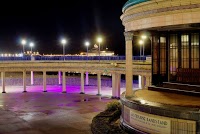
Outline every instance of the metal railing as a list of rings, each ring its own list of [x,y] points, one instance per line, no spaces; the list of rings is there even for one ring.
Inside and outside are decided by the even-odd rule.
[[[65,61],[70,60],[85,60],[83,61],[88,60],[99,60],[99,56],[87,56],[89,57],[85,56],[25,56],[21,57],[0,57],[0,61],[19,61],[23,60],[21,61],[27,60],[25,61],[30,60],[67,60]],[[100,56],[100,60],[125,60],[125,56]],[[145,60],[147,60],[147,56],[133,56],[133,60],[147,61]]]

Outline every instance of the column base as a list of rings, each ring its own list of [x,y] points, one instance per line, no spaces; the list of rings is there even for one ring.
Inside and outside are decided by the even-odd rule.
[[[80,94],[86,94],[84,92],[80,92]]]
[[[46,90],[42,92],[48,92]]]
[[[4,90],[2,93],[6,93]]]
[[[23,93],[27,93],[27,91],[23,91]]]
[[[101,96],[101,94],[96,94],[97,96]]]
[[[62,93],[68,93],[66,91],[62,91]]]

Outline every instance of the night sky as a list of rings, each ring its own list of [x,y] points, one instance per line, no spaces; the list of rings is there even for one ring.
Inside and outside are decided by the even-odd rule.
[[[79,53],[82,51],[86,51],[86,47],[85,47],[83,42],[87,39],[91,42],[90,48],[92,48],[96,42],[97,35],[101,35],[105,38],[101,46],[105,49],[107,46],[109,50],[113,50],[117,54],[124,55],[125,51],[125,42],[123,34],[124,30],[120,17],[122,14],[122,8],[127,0],[59,0],[55,0],[39,2],[32,0],[28,0],[26,1],[19,1],[1,2],[0,7],[0,53],[4,53],[7,52],[11,53],[18,52],[18,53],[22,51],[22,47],[20,44],[20,39],[23,38],[30,39],[36,43],[34,50],[38,51],[42,54],[62,54],[62,46],[59,42],[60,37],[65,36],[69,40],[66,49],[66,54],[72,54]],[[30,47],[26,46],[26,50],[30,50]]]

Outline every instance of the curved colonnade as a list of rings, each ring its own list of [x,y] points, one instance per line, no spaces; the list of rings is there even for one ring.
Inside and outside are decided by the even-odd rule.
[[[97,95],[101,95],[101,75],[104,74],[111,74],[112,76],[112,97],[117,98],[121,97],[120,96],[120,86],[121,74],[125,74],[125,63],[121,61],[117,62],[118,61],[101,61],[100,63],[95,61],[90,61],[86,62],[80,61],[69,61],[71,62],[63,61],[27,61],[23,62],[17,61],[13,61],[15,62],[0,62],[1,77],[2,85],[2,93],[6,93],[5,77],[5,73],[12,72],[23,72],[23,92],[27,92],[26,87],[27,86],[26,81],[27,75],[26,77],[27,72],[31,72],[31,85],[35,84],[34,83],[34,75],[33,77],[34,72],[43,72],[43,92],[47,92],[47,83],[46,81],[47,77],[46,73],[49,72],[58,72],[58,84],[62,84],[62,92],[65,93],[67,92],[66,85],[66,77],[65,73],[68,72],[74,72],[79,73],[81,74],[80,89],[80,93],[84,94],[84,84],[88,85],[88,73],[97,74],[97,84],[98,90]],[[143,77],[141,78],[146,78],[146,85],[149,86],[149,84],[148,80],[150,80],[151,72],[150,73],[151,68],[151,64],[147,62],[133,62],[133,69],[138,71],[133,74],[134,75],[139,75]],[[62,77],[61,75],[62,72]],[[83,75],[86,74],[85,76]],[[144,84],[143,87],[145,86]]]

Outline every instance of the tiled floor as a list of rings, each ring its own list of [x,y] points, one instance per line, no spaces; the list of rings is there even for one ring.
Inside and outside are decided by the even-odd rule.
[[[105,109],[107,102],[114,101],[108,97],[111,95],[111,87],[102,87],[102,97],[96,96],[97,92],[97,86],[85,86],[85,95],[79,94],[80,90],[80,86],[67,86],[67,93],[61,93],[62,89],[62,86],[56,85],[47,86],[47,93],[42,92],[42,86],[27,86],[27,93],[22,93],[23,89],[22,86],[6,86],[6,94],[0,94],[0,134],[91,134],[90,125],[93,117],[97,114]],[[120,91],[123,92],[124,88]]]

